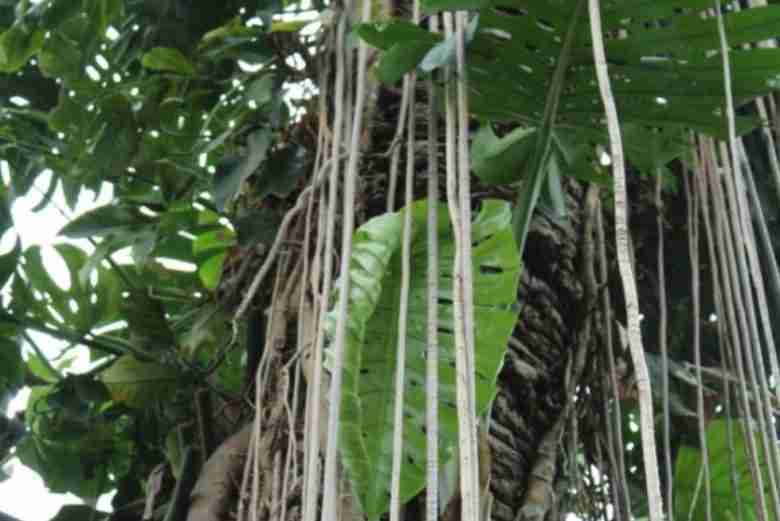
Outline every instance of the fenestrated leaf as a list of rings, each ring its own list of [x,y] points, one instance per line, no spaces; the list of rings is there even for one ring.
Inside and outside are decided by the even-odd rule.
[[[143,66],[149,69],[163,71],[175,72],[184,75],[192,76],[196,74],[196,68],[188,58],[179,49],[164,47],[155,47],[145,54],[142,59]]]
[[[128,444],[115,438],[115,424],[104,420],[79,399],[75,390],[65,382],[57,385],[36,386],[32,388],[25,415],[25,421],[31,433],[17,448],[17,455],[23,463],[39,473],[51,491],[60,493],[71,492],[82,497],[100,495],[99,487],[109,487],[113,479],[108,475],[121,469],[116,464],[128,456]]]
[[[97,495],[98,487],[101,482],[106,483],[107,469],[91,468],[86,459],[85,454],[80,452],[81,445],[67,446],[40,441],[29,435],[17,448],[16,454],[24,465],[36,471],[43,479],[50,491],[56,493],[64,493],[68,492],[85,497]],[[93,470],[99,470],[96,474]]]
[[[387,376],[395,373],[399,313],[400,257],[403,213],[399,212],[376,217],[359,228],[355,234],[349,274],[351,278],[340,426],[342,459],[363,511],[371,521],[388,509],[392,452],[394,380]],[[495,395],[497,376],[502,365],[507,341],[517,319],[516,303],[520,260],[511,229],[511,214],[508,203],[486,199],[472,227],[476,336],[475,361],[477,414],[483,413]],[[427,316],[426,275],[427,253],[427,202],[419,201],[408,210],[412,212],[412,262],[407,339],[404,444],[401,491],[401,502],[409,500],[423,488],[425,483],[425,361]],[[439,416],[441,464],[451,458],[457,444],[452,287],[455,248],[446,205],[439,204],[438,209],[439,257],[439,291],[440,403]],[[328,317],[328,331],[333,334],[336,316],[334,311]]]
[[[177,388],[177,380],[179,373],[174,369],[151,362],[141,361],[129,354],[121,357],[110,367],[101,374],[101,379],[108,388],[113,400],[135,408],[144,408],[169,397],[171,392]]]
[[[530,223],[540,192],[548,174],[554,131],[558,116],[558,111],[564,86],[565,77],[569,62],[572,46],[575,39],[584,5],[584,0],[578,0],[568,22],[552,76],[552,80],[545,98],[545,103],[537,136],[537,142],[529,159],[528,176],[527,183],[519,195],[514,214],[515,234],[521,251],[523,252]]]
[[[629,39],[615,39],[610,41],[606,49],[608,56],[619,58],[641,58],[639,49],[655,49],[655,53],[643,56],[672,56],[677,59],[685,59],[690,56],[703,56],[706,52],[720,49],[718,37],[717,22],[716,17],[703,17],[695,10],[689,13],[668,17],[662,27],[647,27],[641,31],[631,31]],[[730,13],[724,19],[729,45],[735,47],[776,37],[777,32],[776,28],[780,20],[780,6],[757,7]]]
[[[710,422],[706,433],[710,478],[712,513],[718,513],[718,519],[757,519],[758,499],[755,493],[747,444],[742,426],[735,419],[730,434],[726,419],[718,419]],[[691,519],[695,521],[707,521],[706,503],[707,499],[700,484],[700,476],[705,456],[699,448],[682,445],[679,450],[675,464],[675,489],[674,504],[675,516],[681,519]],[[759,454],[759,466],[764,478],[765,494],[770,498],[767,461]],[[737,480],[737,491],[732,488],[732,476],[734,472]],[[773,509],[771,499],[768,503],[771,518]],[[752,434],[754,427],[748,425],[747,430]],[[737,510],[741,506],[742,511]]]
[[[496,122],[510,122],[540,129],[540,136],[550,135],[544,130],[595,130],[605,136],[604,117],[597,85],[587,24],[579,23],[568,51],[563,52],[572,8],[556,1],[518,0],[512,4],[518,13],[494,10],[495,2],[479,0],[426,0],[423,5],[426,10],[465,9],[478,11],[480,22],[474,40],[466,50],[470,92],[470,108],[476,116]],[[611,79],[621,123],[638,125],[649,129],[680,128],[691,129],[721,138],[725,136],[723,75],[715,18],[700,16],[707,2],[674,0],[659,2],[631,0],[604,6],[604,28]],[[741,49],[737,45],[762,41],[775,35],[780,5],[729,12],[725,18],[731,51],[732,89],[737,104],[741,104],[776,87],[780,82],[780,50],[759,48]],[[361,32],[362,37],[384,51],[386,56],[413,52],[416,29],[406,28],[402,31],[395,22]],[[570,64],[563,64],[566,89],[559,93],[556,116],[549,119],[540,100],[558,90],[553,76],[567,58]],[[421,67],[427,69],[451,61],[452,49],[445,52],[446,41],[436,46],[423,61]],[[593,169],[581,163],[576,169],[560,162],[562,173],[584,179],[594,178]],[[761,123],[750,115],[737,115],[737,132],[742,135]],[[626,154],[635,166],[642,162],[642,147],[627,143]],[[546,146],[536,146],[533,172],[547,161]]]

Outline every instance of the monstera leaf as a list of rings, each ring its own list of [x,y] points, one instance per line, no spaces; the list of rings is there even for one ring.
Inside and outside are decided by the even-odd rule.
[[[472,40],[466,45],[470,111],[481,120],[514,127],[498,156],[482,163],[476,173],[492,182],[525,181],[515,211],[516,236],[522,250],[532,214],[554,161],[560,162],[554,151],[566,134],[580,143],[588,144],[585,164],[595,171],[600,159],[597,145],[607,145],[605,117],[597,83],[588,20],[583,0],[422,0],[425,11],[456,10],[476,11],[471,23],[478,23]],[[621,125],[631,124],[646,132],[623,134],[627,156],[634,166],[647,169],[648,132],[690,129],[725,139],[723,72],[716,18],[702,16],[713,4],[699,0],[666,0],[662,2],[630,0],[604,3],[602,18],[611,83]],[[780,7],[776,5],[726,13],[725,22],[731,53],[732,91],[738,106],[777,87],[780,73],[780,49],[760,48],[736,50],[739,45],[757,43],[775,36]],[[405,22],[379,22],[362,26],[358,32],[364,40],[383,51],[377,70],[392,70],[391,81],[416,68],[430,71],[432,58],[446,43]],[[737,132],[746,133],[760,123],[758,119],[740,114],[737,118]],[[591,176],[577,164],[561,165],[561,173],[584,179]],[[490,159],[490,150],[477,150],[474,156]],[[441,66],[448,60],[432,60]]]
[[[431,11],[446,9],[473,9],[479,12],[479,25],[473,40],[469,45],[467,60],[471,93],[470,108],[476,115],[495,121],[533,124],[544,119],[545,105],[539,101],[546,99],[558,62],[566,61],[566,90],[560,93],[556,126],[586,129],[602,126],[603,111],[596,81],[587,18],[577,24],[571,49],[564,48],[573,13],[572,6],[556,0],[537,1],[427,0],[422,5]],[[713,17],[702,19],[701,11],[711,8],[711,3],[692,0],[665,1],[649,9],[645,0],[630,0],[605,6],[602,17],[605,35],[621,35],[605,42],[613,89],[621,121],[657,127],[679,124],[709,134],[725,136],[723,75],[716,21]],[[780,68],[780,49],[755,48],[731,52],[731,60],[734,96],[739,103],[775,89]],[[780,17],[780,6],[768,6],[729,13],[724,17],[730,45],[755,43],[774,36],[774,25]],[[378,23],[361,28],[359,34],[371,44],[386,51],[381,60],[392,61],[408,33],[407,22]],[[739,131],[744,132],[759,121],[739,117]],[[437,42],[435,38],[416,38],[414,43],[433,49]],[[423,62],[422,57],[419,62],[406,66],[404,73]]]
[[[399,311],[400,264],[403,212],[412,211],[412,249],[404,403],[404,447],[401,488],[401,501],[408,501],[424,487],[426,462],[425,419],[426,332],[427,324],[427,202],[421,200],[402,212],[382,215],[367,222],[356,231],[349,274],[351,281],[343,379],[340,430],[343,462],[362,508],[370,520],[375,520],[388,509],[392,458],[393,416]],[[473,224],[474,307],[476,324],[476,402],[478,414],[484,413],[495,395],[497,377],[503,361],[507,341],[517,319],[516,298],[520,268],[520,259],[511,228],[511,212],[508,203],[487,199]],[[451,458],[457,449],[457,425],[452,288],[455,247],[446,206],[438,205],[439,261],[439,379],[440,456],[442,463]],[[329,317],[328,328],[331,335],[335,329],[336,315],[334,311]]]

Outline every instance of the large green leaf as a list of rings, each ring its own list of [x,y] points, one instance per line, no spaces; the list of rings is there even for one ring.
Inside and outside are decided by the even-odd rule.
[[[24,275],[25,284],[32,293],[32,302],[28,301],[23,304],[26,316],[37,315],[37,319],[53,324],[59,324],[83,334],[95,327],[117,320],[119,301],[121,290],[116,273],[102,266],[97,269],[97,276],[94,284],[80,276],[88,261],[87,254],[72,244],[59,244],[48,250],[52,257],[59,257],[67,269],[66,273],[56,273],[47,265],[41,248],[37,246],[30,247],[23,253],[24,265],[20,264],[19,269]],[[21,288],[15,287],[13,292],[15,299],[22,297]],[[67,284],[67,288],[62,288],[59,284]]]
[[[711,422],[706,433],[710,472],[710,485],[712,493],[712,511],[714,521],[730,521],[736,519],[759,519],[757,511],[758,506],[751,474],[747,443],[741,427],[736,419],[732,427],[733,439],[729,441],[729,431],[726,419],[719,419]],[[698,485],[703,466],[704,455],[698,447],[681,446],[675,465],[675,495],[674,506],[676,518],[703,521],[707,519],[705,494],[703,485]],[[761,465],[767,497],[771,497],[765,459]],[[737,491],[732,488],[732,472],[737,478]],[[737,512],[740,504],[742,512]]]
[[[596,80],[588,24],[579,22],[570,52],[564,52],[573,5],[553,0],[424,0],[423,5],[428,11],[470,9],[479,12],[479,26],[467,52],[471,110],[478,116],[494,121],[518,123],[526,127],[544,128],[549,104],[541,103],[555,88],[554,74],[560,63],[567,60],[565,82],[553,123],[556,128],[598,129],[604,134],[603,110]],[[652,127],[682,126],[719,137],[725,137],[723,74],[716,21],[713,17],[701,18],[702,10],[711,8],[711,3],[698,0],[670,0],[658,3],[645,0],[629,0],[605,5],[603,20],[609,72],[621,122]],[[776,88],[780,67],[780,49],[733,49],[731,56],[733,91],[736,100],[741,103]],[[361,27],[359,33],[366,41],[385,51],[380,62],[391,60],[395,78],[423,63],[398,60],[397,55],[411,56],[418,43],[436,44],[400,22],[383,22]],[[776,36],[780,5],[727,13],[726,26],[730,44],[754,43]],[[744,133],[759,124],[758,119],[742,115],[738,120],[738,132]],[[535,168],[539,161],[531,161],[529,167]]]
[[[368,519],[375,520],[388,508],[392,453],[394,382],[399,313],[400,263],[403,212],[381,215],[369,221],[359,228],[355,235],[349,274],[351,285],[342,393],[341,432],[341,453],[353,487]],[[474,301],[476,325],[476,356],[475,360],[477,414],[484,413],[495,394],[498,373],[502,365],[507,341],[517,319],[515,304],[520,270],[520,259],[511,228],[511,214],[508,203],[486,199],[473,224]],[[401,501],[408,501],[423,488],[425,481],[425,361],[427,317],[426,273],[427,257],[427,201],[420,201],[411,206],[412,218],[412,263],[407,332],[404,444],[401,491]],[[451,458],[457,447],[457,418],[455,388],[455,358],[453,328],[452,282],[455,248],[446,206],[438,205],[439,272],[440,420],[440,445],[442,463]],[[336,319],[335,312],[329,316],[328,330],[333,333]]]
[[[122,422],[117,422],[103,413],[105,409],[105,390],[89,376],[70,377],[56,385],[36,386],[32,389],[25,414],[25,421],[30,434],[17,448],[16,454],[24,464],[39,473],[50,490],[58,493],[71,492],[82,497],[100,495],[101,492],[112,488],[113,477],[127,471],[132,453],[130,441],[117,437],[127,426]],[[102,392],[93,392],[98,386]]]
[[[152,362],[141,361],[129,354],[121,357],[110,367],[101,374],[101,379],[108,389],[113,400],[137,408],[149,407],[160,401],[165,399],[178,389],[177,380],[181,376],[175,369]]]

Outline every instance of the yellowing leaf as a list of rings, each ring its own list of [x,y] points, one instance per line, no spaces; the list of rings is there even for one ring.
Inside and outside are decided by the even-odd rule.
[[[132,355],[126,354],[121,357],[109,368],[102,373],[101,378],[109,390],[111,396],[114,401],[124,403],[130,407],[143,408],[170,396],[171,392],[176,389],[176,382],[179,375],[176,370],[153,362],[147,362],[139,360]]]

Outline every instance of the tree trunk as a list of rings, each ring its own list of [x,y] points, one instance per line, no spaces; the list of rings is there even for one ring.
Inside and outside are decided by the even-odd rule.
[[[519,293],[521,312],[499,380],[499,391],[493,407],[490,437],[492,464],[491,490],[493,497],[492,517],[497,521],[515,521],[529,494],[529,483],[533,480],[554,479],[558,472],[540,476],[533,468],[540,460],[550,456],[539,450],[545,436],[556,428],[567,401],[564,383],[567,364],[578,348],[577,314],[584,297],[583,283],[578,276],[578,264],[582,258],[584,215],[584,190],[575,181],[568,185],[568,220],[560,225],[538,213],[533,221],[527,243]],[[553,455],[552,464],[561,459]]]
[[[582,313],[587,301],[585,286],[580,274],[585,244],[585,188],[576,181],[566,180],[568,218],[557,222],[538,212],[532,223],[525,250],[519,293],[520,314],[499,379],[499,389],[493,405],[489,432],[491,516],[496,521],[555,519],[559,500],[558,467],[564,456],[558,449],[569,418],[599,393],[578,397],[575,409],[567,408],[566,373],[580,347],[593,354],[590,338],[581,334],[584,323],[591,319],[592,313]],[[386,193],[386,176],[377,172],[387,172],[385,151],[392,137],[388,131],[393,126],[381,121],[374,126],[373,154],[366,154],[364,161],[363,197],[359,198],[357,211],[366,218],[384,212]],[[381,119],[397,116],[395,96],[381,96],[376,116]],[[296,489],[294,497],[288,497],[287,519],[298,519],[301,489]],[[268,428],[282,430],[263,434],[277,439],[289,435],[283,423],[264,421]],[[272,400],[262,405],[268,410],[276,409],[275,401],[289,399],[286,393],[272,392]],[[420,521],[424,515],[424,508],[407,509],[406,521]],[[298,424],[298,459],[302,462],[303,425]],[[266,504],[258,509],[263,519],[275,517]],[[282,366],[295,352],[285,348],[278,362]],[[419,197],[424,197],[425,175],[418,175]],[[283,460],[287,444],[276,444]],[[584,365],[592,369],[592,361],[585,357]],[[278,456],[268,453],[267,462]],[[261,481],[268,480],[271,476],[262,476]]]

